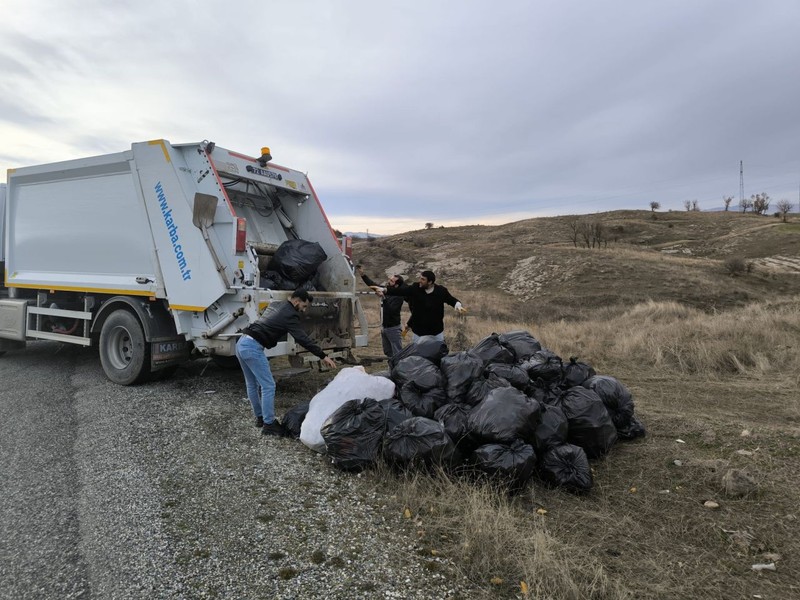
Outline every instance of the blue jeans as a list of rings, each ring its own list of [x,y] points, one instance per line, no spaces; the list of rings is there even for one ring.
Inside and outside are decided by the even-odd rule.
[[[270,367],[269,361],[264,353],[264,347],[248,335],[242,335],[236,345],[236,354],[242,369],[246,384],[247,394],[255,416],[263,418],[264,423],[271,423],[275,420],[274,407],[274,401],[276,386]]]
[[[444,336],[443,332],[439,332],[441,333],[432,336],[435,340],[439,341],[444,342]],[[421,336],[416,335],[418,334],[413,334],[412,338],[412,342],[415,343],[418,341]]]
[[[401,331],[402,327],[401,325],[390,327],[385,327],[381,329],[381,336],[383,351],[386,356],[390,358],[401,351],[402,349]]]

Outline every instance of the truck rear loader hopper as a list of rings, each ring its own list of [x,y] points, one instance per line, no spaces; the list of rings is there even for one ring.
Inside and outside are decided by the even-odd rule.
[[[163,139],[132,144],[130,151],[9,170],[7,188],[0,188],[3,216],[0,232],[4,286],[0,291],[0,353],[23,348],[29,340],[53,340],[98,348],[103,369],[111,381],[126,385],[169,374],[189,357],[209,356],[221,362],[235,362],[235,344],[243,327],[255,320],[270,303],[289,298],[291,290],[265,288],[262,272],[277,248],[287,240],[298,239],[318,243],[327,257],[314,275],[313,304],[304,317],[303,327],[330,355],[350,358],[352,348],[367,345],[367,321],[357,296],[353,267],[329,223],[311,183],[303,173],[272,163],[268,148],[257,158],[220,148],[211,142],[174,145]],[[315,360],[289,337],[267,352],[268,356],[288,355],[293,367]]]

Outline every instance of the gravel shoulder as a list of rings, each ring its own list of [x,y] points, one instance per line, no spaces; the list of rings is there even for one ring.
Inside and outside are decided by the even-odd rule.
[[[107,382],[92,351],[43,342],[0,358],[0,401],[7,417],[1,426],[0,472],[6,491],[0,500],[0,598],[456,598],[469,596],[468,584],[444,558],[422,556],[390,490],[379,490],[369,477],[342,473],[297,440],[266,438],[253,426],[240,375],[201,361],[182,367],[172,380],[125,388]],[[278,414],[294,403],[308,400],[325,378],[317,374],[309,380],[287,380],[278,384]]]

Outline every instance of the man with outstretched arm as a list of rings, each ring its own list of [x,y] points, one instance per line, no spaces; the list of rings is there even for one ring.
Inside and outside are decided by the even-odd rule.
[[[284,436],[284,428],[276,418],[274,412],[275,382],[264,350],[275,347],[286,334],[291,334],[297,343],[322,360],[324,364],[331,368],[336,368],[336,362],[325,353],[305,332],[300,325],[300,315],[306,311],[314,299],[306,290],[296,289],[287,301],[272,303],[258,320],[243,329],[242,334],[236,345],[236,355],[240,363],[245,379],[247,392],[256,420],[256,426],[261,428],[262,435]]]
[[[402,343],[401,334],[402,330],[401,321],[401,309],[405,298],[401,296],[385,296],[381,296],[381,338],[384,355],[390,358],[402,350]],[[404,286],[403,276],[393,274],[382,287],[391,288],[398,288]],[[356,271],[366,285],[372,288],[381,287],[364,273],[361,265],[356,265]]]
[[[447,304],[454,307],[458,313],[467,312],[460,301],[450,294],[446,287],[439,285],[435,283],[435,274],[429,270],[421,272],[418,282],[402,288],[378,287],[373,288],[379,295],[400,296],[408,299],[412,314],[410,323],[413,334],[412,342],[416,342],[420,336],[433,336],[440,341],[444,341],[444,305]]]

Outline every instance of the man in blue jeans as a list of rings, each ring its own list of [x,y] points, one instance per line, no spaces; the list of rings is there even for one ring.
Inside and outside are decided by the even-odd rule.
[[[275,382],[264,349],[273,348],[288,333],[292,335],[296,342],[322,360],[324,364],[331,368],[336,368],[336,362],[325,354],[323,350],[304,332],[300,325],[300,314],[305,312],[313,300],[312,296],[305,290],[299,289],[294,291],[288,301],[272,303],[259,319],[242,330],[242,335],[236,345],[236,354],[244,374],[248,396],[256,419],[256,426],[261,427],[263,435],[273,435],[280,436],[284,434],[284,428],[276,418],[274,412]]]

